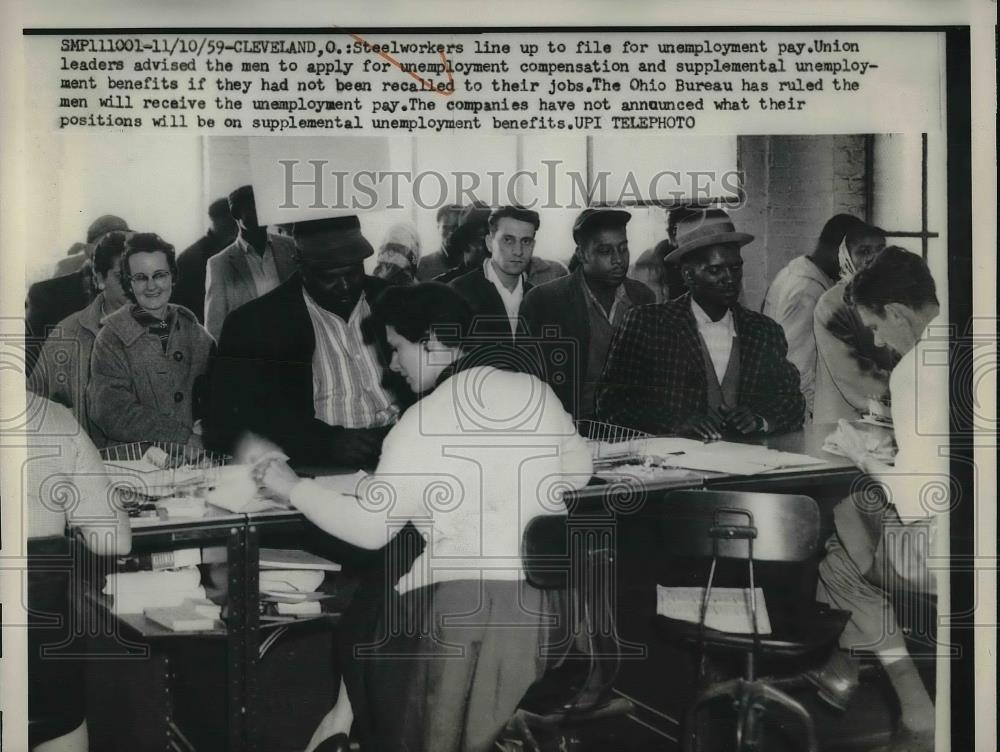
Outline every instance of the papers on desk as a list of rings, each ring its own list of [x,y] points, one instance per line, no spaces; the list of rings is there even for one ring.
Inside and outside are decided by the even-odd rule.
[[[723,473],[733,475],[752,475],[784,468],[795,468],[822,465],[824,461],[811,456],[773,450],[762,446],[722,441],[707,443],[689,439],[666,437],[655,437],[640,440],[635,443],[640,456],[649,456],[657,459],[664,465],[683,469]]]
[[[750,590],[746,588],[727,588],[713,587],[705,618],[706,627],[716,630],[737,634],[752,634],[753,628]],[[700,624],[700,610],[706,589],[698,587],[666,587],[657,585],[657,614],[667,618]],[[771,634],[771,627],[762,588],[755,588],[758,629],[758,634]]]

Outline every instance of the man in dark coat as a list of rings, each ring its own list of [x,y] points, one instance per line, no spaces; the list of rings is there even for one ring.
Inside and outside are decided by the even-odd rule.
[[[527,271],[534,251],[535,235],[540,225],[538,212],[517,206],[505,206],[492,210],[488,220],[487,246],[491,254],[481,265],[452,281],[450,285],[471,304],[474,314],[473,333],[501,343],[512,343],[518,334],[525,334],[523,324],[519,320],[521,302],[532,286],[527,280]]]
[[[294,463],[370,467],[376,463],[384,436],[396,419],[407,392],[397,375],[388,371],[385,355],[376,339],[363,331],[370,303],[387,285],[384,280],[364,275],[363,260],[374,252],[361,232],[357,216],[297,223],[294,230],[298,271],[276,289],[236,309],[225,319],[212,376],[212,414],[207,428],[209,442],[219,450],[230,451],[244,430],[251,430],[279,444]]]
[[[211,225],[207,232],[179,255],[177,260],[178,270],[178,279],[173,291],[171,302],[188,308],[197,318],[200,324],[204,324],[205,284],[208,261],[220,251],[235,241],[238,230],[237,224],[230,211],[227,198],[218,198],[209,206],[208,213]]]
[[[452,269],[461,268],[462,264],[462,249],[450,243],[451,236],[457,227],[463,206],[456,204],[442,206],[438,211],[436,217],[441,240],[440,249],[434,252],[423,256],[418,260],[417,271],[417,281],[430,281]]]
[[[574,222],[573,233],[579,265],[572,274],[534,288],[525,297],[521,311],[532,339],[523,345],[540,349],[543,366],[541,376],[553,389],[567,411],[576,419],[593,419],[596,386],[605,365],[613,333],[632,307],[656,302],[654,295],[643,283],[626,278],[629,265],[629,250],[625,226],[632,216],[628,211],[608,209],[585,209]]]
[[[689,293],[671,302],[633,308],[615,335],[596,399],[599,419],[656,434],[681,434],[708,440],[759,433],[780,433],[798,429],[803,423],[805,402],[799,387],[799,372],[787,359],[787,343],[778,323],[737,303],[742,287],[741,247],[753,240],[753,236],[737,232],[727,214],[721,208],[698,211],[678,223],[677,247],[667,260],[679,262]]]

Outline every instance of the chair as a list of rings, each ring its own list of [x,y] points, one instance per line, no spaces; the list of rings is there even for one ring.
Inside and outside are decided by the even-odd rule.
[[[528,582],[538,589],[565,589],[568,595],[568,615],[576,633],[552,648],[550,666],[545,675],[528,689],[513,719],[498,742],[498,748],[505,749],[504,742],[516,742],[526,729],[543,750],[576,750],[581,745],[580,730],[589,722],[627,716],[634,708],[628,699],[612,697],[612,685],[618,674],[623,652],[616,630],[611,599],[614,576],[613,528],[604,521],[595,526],[583,518],[579,520],[560,515],[537,517],[529,523],[522,537],[522,560]]]
[[[807,496],[694,490],[668,494],[659,508],[660,539],[666,557],[710,564],[697,623],[657,616],[658,629],[665,636],[695,646],[699,652],[699,680],[704,676],[706,652],[743,656],[745,665],[743,677],[711,684],[696,697],[686,715],[683,739],[683,750],[699,750],[698,715],[711,705],[724,703],[735,710],[736,752],[761,749],[765,715],[777,716],[789,728],[799,728],[806,749],[815,752],[818,748],[813,720],[804,707],[778,687],[780,680],[757,677],[759,659],[784,658],[801,659],[833,647],[851,614],[816,603],[813,596],[820,543],[820,515],[816,503]],[[713,585],[717,585],[721,567],[739,565],[746,561],[747,580],[739,584],[750,586],[750,634],[722,631],[705,626]],[[798,586],[774,593],[759,605],[754,588],[760,584],[758,564],[776,576],[790,574]],[[771,633],[759,633],[761,613],[768,600],[773,602],[770,610]]]

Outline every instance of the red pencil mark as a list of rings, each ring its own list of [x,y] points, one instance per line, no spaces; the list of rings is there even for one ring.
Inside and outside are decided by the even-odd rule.
[[[396,67],[401,71],[418,81],[424,89],[446,97],[454,94],[454,79],[450,69],[449,63],[443,49],[438,49],[450,86],[445,90],[439,89],[430,81],[412,71],[404,70],[400,62],[387,53],[374,49],[375,45],[369,42],[359,35],[346,30],[344,31],[354,39],[370,48],[375,54]]]

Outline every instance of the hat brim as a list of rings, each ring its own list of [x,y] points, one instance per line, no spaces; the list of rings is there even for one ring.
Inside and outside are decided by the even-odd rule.
[[[664,260],[673,263],[677,263],[685,256],[692,252],[709,246],[735,243],[741,247],[747,245],[755,239],[754,235],[738,232],[725,232],[697,239],[681,245],[665,256]]]
[[[597,223],[604,225],[616,226],[617,225],[626,226],[632,218],[631,212],[619,209],[606,209],[602,208],[591,213],[587,216],[583,222],[575,225],[572,231],[574,241],[579,242],[580,235],[592,224]]]

